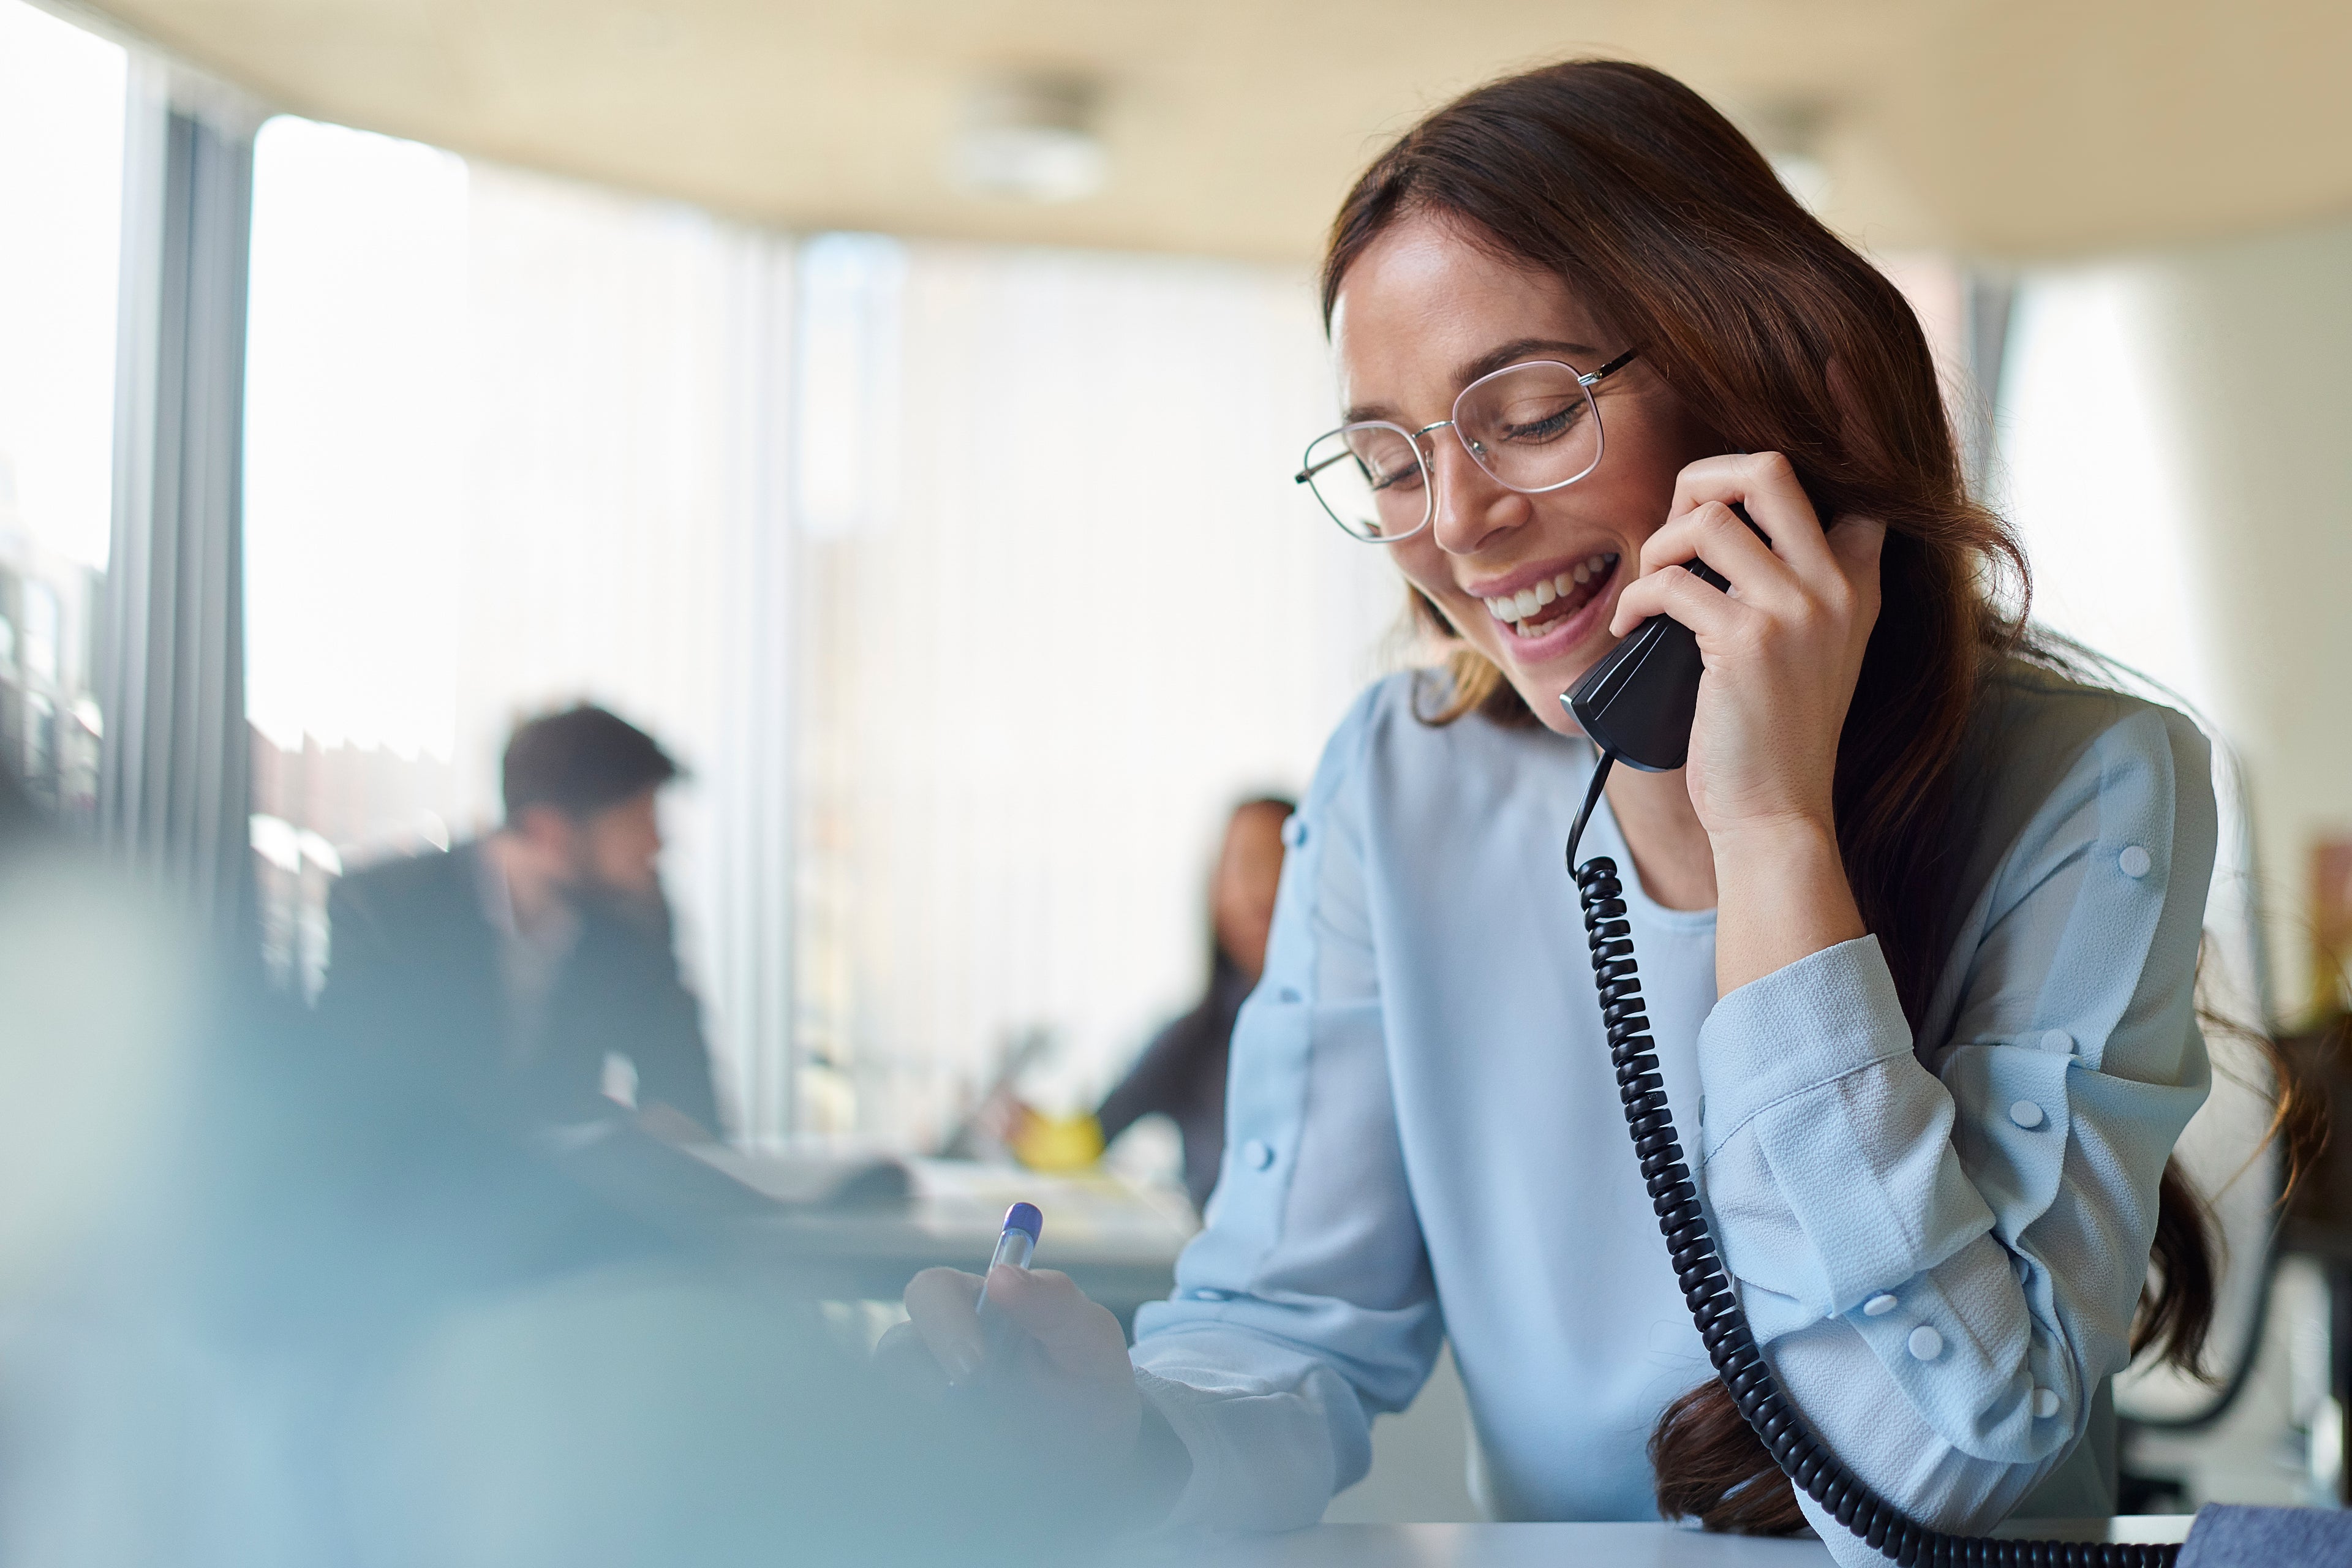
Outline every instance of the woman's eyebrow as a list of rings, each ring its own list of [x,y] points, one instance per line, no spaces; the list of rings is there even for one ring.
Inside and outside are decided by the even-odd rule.
[[[1461,387],[1508,364],[1533,355],[1565,354],[1596,361],[1600,353],[1586,343],[1524,337],[1498,346],[1457,368],[1454,374],[1455,384]],[[1341,414],[1342,424],[1390,420],[1397,417],[1387,405],[1376,402],[1351,405]]]
[[[1559,341],[1523,338],[1501,345],[1458,367],[1455,373],[1457,384],[1465,385],[1515,362],[1535,355],[1552,353],[1568,354],[1590,359],[1597,356],[1597,351],[1586,344]]]

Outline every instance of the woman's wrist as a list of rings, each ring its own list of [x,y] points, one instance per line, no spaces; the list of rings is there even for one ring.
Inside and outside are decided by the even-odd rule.
[[[1753,817],[1725,825],[1709,825],[1706,829],[1718,876],[1812,864],[1825,852],[1833,861],[1837,855],[1835,825],[1827,812],[1791,811],[1777,816]]]
[[[1821,817],[1790,816],[1711,833],[1717,888],[1717,994],[1724,994],[1824,949],[1866,934],[1843,864],[1832,823]]]

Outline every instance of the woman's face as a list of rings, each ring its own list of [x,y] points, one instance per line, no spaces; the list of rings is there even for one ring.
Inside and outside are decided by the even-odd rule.
[[[1558,699],[1616,642],[1608,628],[1619,590],[1638,573],[1641,544],[1665,521],[1680,468],[1716,449],[1660,379],[1639,358],[1593,388],[1606,443],[1599,467],[1575,484],[1532,495],[1506,489],[1474,463],[1450,430],[1432,433],[1436,515],[1428,529],[1389,548],[1403,572],[1471,645],[1496,665],[1545,724],[1566,734],[1578,732]],[[1589,373],[1635,345],[1616,342],[1559,277],[1502,260],[1439,219],[1419,216],[1396,223],[1349,267],[1337,297],[1332,323],[1347,420],[1385,420],[1413,430],[1447,418],[1463,386],[1506,364],[1556,358]],[[1518,595],[1547,584],[1556,596],[1527,612]]]

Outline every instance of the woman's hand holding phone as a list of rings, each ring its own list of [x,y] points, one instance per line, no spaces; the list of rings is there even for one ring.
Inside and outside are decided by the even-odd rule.
[[[1612,630],[1622,637],[1653,614],[1665,613],[1693,630],[1705,665],[1685,777],[1690,801],[1712,844],[1717,868],[1718,986],[1723,993],[1864,931],[1837,853],[1832,796],[1838,743],[1879,605],[1879,562],[1885,527],[1872,519],[1843,518],[1825,531],[1788,459],[1770,452],[1706,458],[1681,470],[1667,522],[1643,546],[1641,576],[1621,594]],[[1682,565],[1696,557],[1732,583],[1728,595],[1702,584]],[[1756,531],[1730,510],[1742,503]]]

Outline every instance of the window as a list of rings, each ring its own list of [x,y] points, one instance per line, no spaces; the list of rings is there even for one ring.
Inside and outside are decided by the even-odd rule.
[[[1107,1087],[1159,1020],[1188,1005],[1205,964],[1204,877],[1226,805],[1247,792],[1302,787],[1328,730],[1369,675],[1402,601],[1388,561],[1333,531],[1287,481],[1300,444],[1331,417],[1326,349],[1303,277],[1233,264],[818,237],[801,242],[357,132],[283,118],[263,129],[257,153],[247,510],[249,701],[271,956],[286,982],[312,987],[331,959],[319,913],[340,866],[445,843],[496,823],[496,756],[515,717],[586,697],[657,732],[695,775],[675,796],[667,877],[738,1127],[753,1141],[815,1131],[914,1149],[934,1143],[990,1077],[1009,1039],[1043,1029],[1058,1044],[1034,1090],[1076,1104]]]
[[[113,384],[126,62],[122,49],[15,0],[0,0],[0,231],[39,241],[0,243],[0,762],[41,800],[80,822],[94,813],[100,718],[95,699],[93,611],[108,554],[112,474]]]
[[[1246,793],[1302,789],[1327,734],[1375,668],[1402,595],[1385,554],[1343,537],[1290,480],[1299,451],[1337,407],[1311,290],[1302,277],[1239,264],[822,237],[804,250],[800,430],[833,461],[858,453],[856,477],[808,459],[800,552],[802,1127],[926,1147],[951,1127],[1017,1040],[1044,1030],[1054,1046],[1027,1081],[1032,1093],[1067,1106],[1092,1105],[1159,1022],[1190,1005],[1206,978],[1205,879],[1227,807]]]
[[[345,865],[446,845],[496,825],[498,756],[516,719],[587,698],[655,731],[695,775],[668,803],[669,887],[737,1122],[761,1136],[781,1131],[781,1099],[759,1042],[781,1032],[762,1024],[765,926],[737,853],[783,805],[751,773],[762,724],[784,721],[756,677],[751,645],[775,605],[762,578],[765,542],[782,527],[768,465],[782,450],[766,416],[770,326],[784,320],[788,247],[691,211],[481,166],[415,144],[282,117],[257,139],[248,384],[247,528],[249,717],[256,732],[255,844],[263,862],[266,951],[282,980],[312,990],[331,958],[321,916],[328,881]]]

